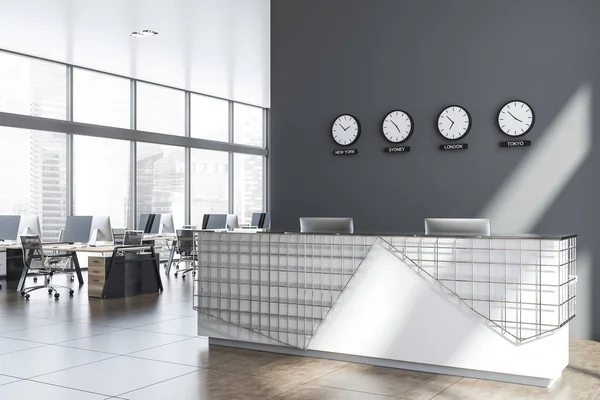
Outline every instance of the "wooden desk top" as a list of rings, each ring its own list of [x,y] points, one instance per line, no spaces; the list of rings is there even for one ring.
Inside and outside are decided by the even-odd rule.
[[[69,252],[75,252],[98,253],[112,253],[116,246],[112,245],[106,245],[92,246],[84,245],[62,244],[44,244],[43,249],[47,251],[56,250],[54,251]],[[148,249],[148,246],[140,246],[136,247],[129,247],[121,249],[124,252],[134,252],[143,250]],[[13,244],[7,245],[0,244],[0,249],[21,249],[21,246]],[[162,247],[155,247],[155,250],[160,250]]]
[[[169,235],[154,235],[150,234],[146,235],[146,233],[143,238],[143,240],[148,241],[168,241],[177,240],[177,236],[175,234]]]

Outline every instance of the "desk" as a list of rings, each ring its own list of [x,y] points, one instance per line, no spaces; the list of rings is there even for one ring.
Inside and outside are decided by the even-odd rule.
[[[73,265],[80,285],[84,284],[80,266],[77,256],[77,252],[96,254],[111,253],[119,246],[107,245],[90,246],[86,245],[77,245],[65,243],[50,243],[42,245],[46,252],[54,251],[68,253],[73,261]],[[19,292],[23,290],[28,271],[23,264],[21,246],[14,244],[6,245],[0,243],[0,251],[4,250],[6,254],[7,282],[14,281],[18,281],[17,290]]]
[[[88,297],[110,298],[134,296],[140,294],[147,294],[162,291],[163,287],[159,271],[159,258],[152,245],[146,246],[116,246],[110,255],[101,252],[88,258]]]
[[[317,357],[423,371],[547,387],[560,377],[569,360],[569,321],[575,317],[576,263],[576,236],[509,236],[475,237],[406,235],[346,235],[258,233],[220,233],[198,232],[196,236],[199,266],[194,288],[194,307],[198,312],[198,334],[209,337],[210,344]]]
[[[157,241],[162,241],[171,242],[171,245],[168,257],[165,266],[165,274],[169,275],[171,267],[174,257],[176,249],[177,239],[177,235],[159,235],[145,234],[143,240],[144,244],[153,244]]]

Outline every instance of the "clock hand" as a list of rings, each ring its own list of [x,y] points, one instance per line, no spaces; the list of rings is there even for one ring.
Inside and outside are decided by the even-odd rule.
[[[508,112],[513,118],[519,122],[523,122],[521,120],[517,118],[509,111]]]
[[[345,131],[350,127],[347,128],[343,127],[340,123],[339,126]]]
[[[397,124],[395,124],[393,120],[390,120],[395,126],[397,129],[399,133],[400,131],[400,130]]]
[[[447,116],[445,117],[448,119],[453,123],[455,122]]]

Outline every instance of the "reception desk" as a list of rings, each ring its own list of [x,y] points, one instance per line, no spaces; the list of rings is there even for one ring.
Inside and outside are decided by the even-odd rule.
[[[462,237],[410,235],[334,235],[287,233],[232,233],[198,232],[196,238],[199,257],[199,267],[194,290],[194,307],[198,312],[198,334],[209,337],[210,343],[291,354],[321,357],[393,367],[495,380],[547,387],[560,377],[569,360],[569,340],[568,323],[575,315],[576,281],[576,236],[520,236]]]

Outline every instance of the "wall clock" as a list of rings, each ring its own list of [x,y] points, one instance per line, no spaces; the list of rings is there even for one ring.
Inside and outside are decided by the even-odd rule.
[[[521,136],[527,134],[532,128],[535,121],[535,117],[533,109],[525,102],[517,100],[510,101],[503,106],[498,115],[498,124],[501,130],[507,135],[516,137],[517,136]]]
[[[354,144],[360,137],[361,128],[358,119],[351,115],[347,114],[343,114],[336,118],[336,119],[333,123],[331,130],[332,136],[336,143],[343,146],[348,146]]]
[[[462,107],[455,105],[446,107],[439,115],[438,120],[438,132],[445,138],[451,140],[459,140],[465,137],[469,133],[471,126],[471,117],[467,110]]]
[[[387,140],[393,143],[402,143],[409,139],[414,130],[414,125],[412,117],[406,112],[400,110],[396,110],[389,113],[385,118],[382,124],[382,130],[384,135]]]

